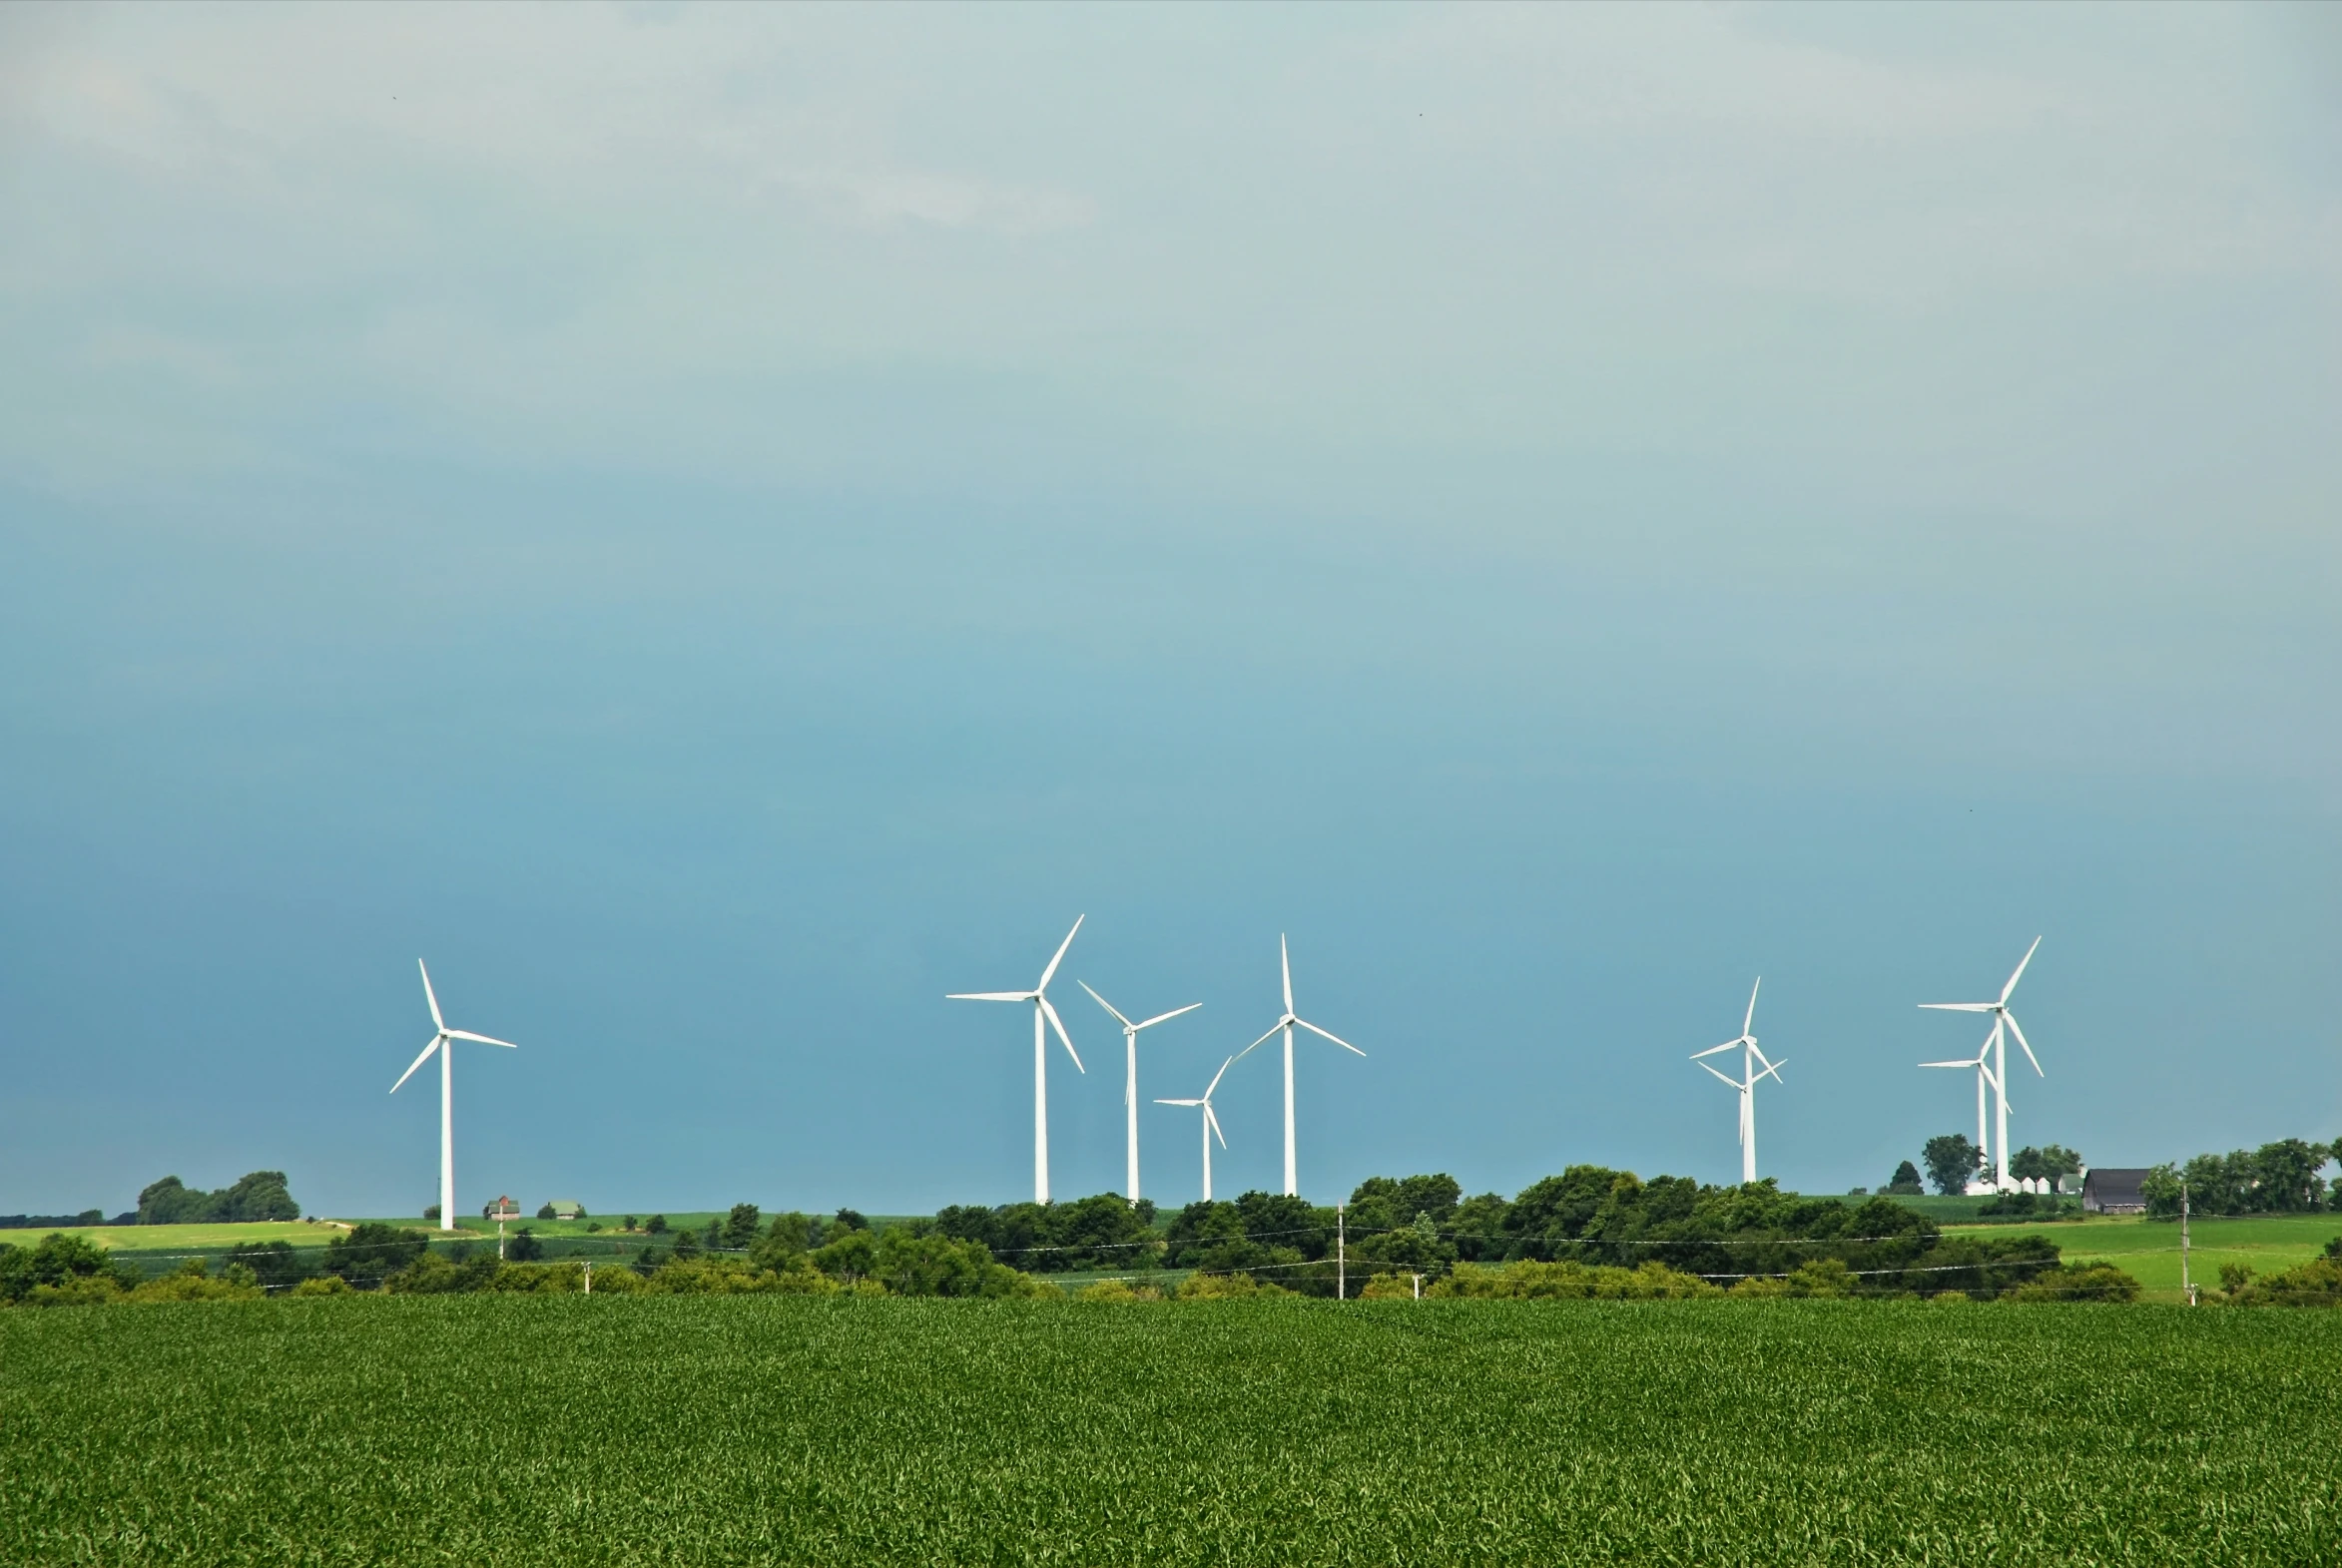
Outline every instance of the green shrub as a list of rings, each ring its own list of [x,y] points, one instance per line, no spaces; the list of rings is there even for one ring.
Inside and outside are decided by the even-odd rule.
[[[2005,1299],[2018,1302],[2135,1302],[2141,1289],[2137,1280],[2112,1265],[2100,1263],[2085,1265],[2064,1265],[2046,1271],[2008,1293]]]
[[[1587,1300],[1674,1300],[1719,1296],[1724,1293],[1713,1284],[1653,1262],[1634,1269],[1582,1265],[1572,1262],[1544,1263],[1522,1260],[1497,1266],[1459,1264],[1450,1276],[1427,1288],[1427,1295],[1461,1298]]]
[[[13,1246],[0,1249],[0,1301],[42,1305],[74,1305],[111,1300],[138,1284],[137,1271],[87,1239],[54,1231],[31,1249]]]

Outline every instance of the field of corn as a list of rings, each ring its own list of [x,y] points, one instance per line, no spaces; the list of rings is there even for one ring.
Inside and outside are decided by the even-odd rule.
[[[1814,1302],[1059,1304],[850,1300],[471,1296],[383,1297],[0,1313],[0,1561],[50,1563],[2332,1563],[2342,1540],[2342,1313]]]

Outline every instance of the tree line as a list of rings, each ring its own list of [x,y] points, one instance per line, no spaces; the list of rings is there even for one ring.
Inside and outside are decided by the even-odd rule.
[[[1362,1294],[1380,1277],[1406,1277],[1410,1290],[1463,1274],[1483,1294],[1493,1289],[1483,1272],[1522,1264],[1630,1272],[1650,1266],[1726,1288],[1739,1281],[1783,1279],[1820,1260],[1833,1260],[1848,1276],[1843,1294],[1880,1296],[1960,1290],[1987,1297],[2016,1289],[2061,1268],[2057,1246],[2038,1236],[1947,1237],[1933,1221],[1885,1197],[1859,1203],[1784,1195],[1772,1181],[1721,1188],[1666,1175],[1648,1180],[1599,1166],[1575,1166],[1507,1198],[1491,1192],[1469,1197],[1445,1173],[1365,1180],[1339,1210],[1264,1191],[1185,1206],[1158,1229],[1150,1210],[1108,1194],[1065,1204],[949,1208],[930,1223],[944,1234],[982,1244],[996,1256],[1032,1273],[1117,1271],[1139,1277],[1164,1269],[1249,1276],[1301,1295]]]
[[[139,1225],[296,1221],[302,1214],[289,1192],[286,1172],[258,1171],[247,1174],[232,1186],[212,1192],[188,1188],[177,1175],[167,1176],[141,1190],[136,1208],[108,1219],[101,1209],[90,1209],[73,1216],[0,1215],[0,1229],[87,1228]]]
[[[2342,1160],[2342,1138],[2326,1145],[2299,1139],[2286,1139],[2223,1155],[2205,1153],[2183,1162],[2155,1166],[2141,1185],[2150,1218],[2175,1219],[2180,1215],[2183,1183],[2187,1207],[2192,1214],[2221,1217],[2328,1211],[2334,1197],[2320,1172],[2329,1159]]]

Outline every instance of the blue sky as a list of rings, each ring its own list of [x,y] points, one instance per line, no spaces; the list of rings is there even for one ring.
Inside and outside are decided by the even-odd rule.
[[[1759,1034],[1790,1066],[1758,1110],[1764,1171],[1812,1192],[1872,1183],[1974,1112],[1962,1075],[1918,1072],[1977,1031],[1913,1003],[1988,995],[2042,933],[2018,1002],[2049,1075],[2017,1088],[2015,1135],[2120,1165],[2342,1129],[2341,755],[2342,30],[2317,8],[79,9],[0,14],[0,1210],[119,1209],[165,1171],[209,1187],[272,1166],[318,1212],[419,1213],[436,1180],[431,1093],[383,1093],[429,1034],[412,963],[427,956],[454,1023],[524,1043],[457,1059],[459,1197],[919,1210],[1029,1191],[1029,1044],[1022,1015],[940,997],[1027,983],[1077,912],[1089,917],[1065,967],[1130,1010],[1206,1005],[1147,1039],[1142,1092],[1187,1095],[1277,1014],[1276,938],[1291,932],[1301,1009],[1369,1051],[1300,1057],[1303,1190],[1428,1168],[1502,1192],[1579,1160],[1725,1180],[1737,1173],[1732,1098],[1683,1059],[1730,1034],[1760,971]],[[1051,1064],[1058,1193],[1121,1186],[1121,1055],[1103,1013],[1059,982],[1088,1076]],[[1278,1180],[1278,1074],[1256,1057],[1222,1088],[1225,1190]],[[1148,1108],[1148,1195],[1194,1196],[1191,1113]]]

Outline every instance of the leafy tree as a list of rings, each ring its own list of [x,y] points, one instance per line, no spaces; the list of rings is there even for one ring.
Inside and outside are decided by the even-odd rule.
[[[1484,1261],[1503,1258],[1508,1248],[1507,1222],[1513,1206],[1497,1194],[1489,1193],[1466,1199],[1457,1206],[1451,1222],[1451,1235],[1459,1259],[1466,1261]]]
[[[859,1211],[841,1207],[835,1215],[833,1225],[835,1232],[870,1229],[869,1223]]]
[[[751,1245],[751,1261],[759,1268],[779,1271],[792,1267],[794,1262],[820,1243],[822,1223],[795,1210],[774,1217],[765,1234]]]
[[[383,1289],[389,1293],[426,1295],[471,1293],[488,1289],[504,1266],[493,1253],[484,1251],[455,1260],[426,1252],[406,1267],[385,1279]]]
[[[675,1238],[672,1249],[672,1257],[678,1261],[687,1261],[698,1257],[703,1250],[699,1234],[686,1227],[673,1233]]]
[[[400,1229],[378,1222],[365,1222],[328,1242],[322,1271],[339,1277],[358,1289],[373,1289],[389,1276],[411,1264],[426,1251],[426,1239],[422,1233]]]
[[[637,1226],[636,1216],[628,1215],[623,1220],[622,1229],[628,1232],[634,1231]]]
[[[1376,1266],[1389,1273],[1441,1275],[1458,1260],[1458,1250],[1443,1238],[1428,1211],[1419,1212],[1413,1224],[1371,1234],[1358,1243],[1355,1254],[1364,1270],[1372,1273]]]
[[[247,1174],[231,1187],[212,1193],[187,1188],[177,1176],[168,1176],[140,1191],[137,1224],[243,1223],[296,1220],[301,1212],[289,1194],[285,1172],[258,1171]]]
[[[1222,1274],[1263,1267],[1275,1261],[1268,1249],[1247,1237],[1243,1215],[1236,1204],[1221,1201],[1189,1203],[1173,1220],[1169,1229],[1166,1262],[1174,1266]]]
[[[753,1204],[736,1204],[731,1208],[723,1226],[721,1244],[724,1248],[737,1251],[749,1249],[758,1239],[761,1217],[759,1207]]]
[[[663,1214],[658,1214],[651,1217],[646,1226],[647,1235],[660,1235],[666,1233],[669,1228],[667,1220]]]
[[[2146,1200],[2148,1216],[2152,1218],[2175,1218],[2180,1214],[2182,1206],[2181,1180],[2174,1165],[2166,1163],[2151,1168],[2141,1183],[2141,1195]]]
[[[1885,1194],[1895,1196],[1918,1196],[1924,1192],[1920,1173],[1912,1161],[1905,1160],[1900,1162],[1890,1181],[1881,1191]]]
[[[2040,1148],[2029,1147],[2021,1150],[2011,1159],[2009,1174],[2020,1180],[2049,1182],[2053,1188],[2058,1179],[2075,1175],[2081,1169],[2081,1160],[2072,1151],[2054,1144]]]
[[[2324,1147],[2293,1138],[2260,1146],[2251,1157],[2254,1205],[2259,1212],[2299,1212],[2320,1210],[2324,1207],[2326,1185],[2319,1173],[2330,1152]]]
[[[867,1228],[844,1228],[835,1241],[829,1242],[810,1256],[814,1266],[824,1274],[850,1284],[875,1277],[878,1271],[878,1245],[875,1234]]]
[[[531,1263],[541,1261],[544,1256],[544,1244],[535,1236],[532,1227],[521,1227],[508,1241],[505,1255],[506,1261],[514,1263]]]
[[[257,1284],[267,1289],[286,1289],[308,1277],[311,1271],[299,1255],[284,1240],[240,1245],[228,1255],[228,1268],[241,1267],[251,1272]]]
[[[1983,1152],[1963,1134],[1949,1134],[1931,1138],[1923,1147],[1922,1159],[1931,1180],[1941,1194],[1952,1196],[1964,1193],[1969,1183],[1985,1164]]]
[[[541,1221],[551,1221],[556,1219],[556,1212],[552,1203],[547,1200],[536,1213],[535,1218]]]
[[[981,1243],[959,1241],[935,1232],[916,1236],[905,1228],[892,1229],[877,1241],[869,1271],[893,1294],[908,1296],[972,1297],[1008,1297],[1029,1294],[1027,1277],[994,1262]],[[837,1246],[858,1248],[869,1232],[852,1232]],[[860,1267],[860,1258],[847,1268]]]
[[[441,1206],[435,1203],[425,1207],[421,1217],[427,1222],[436,1226],[441,1217]]]

